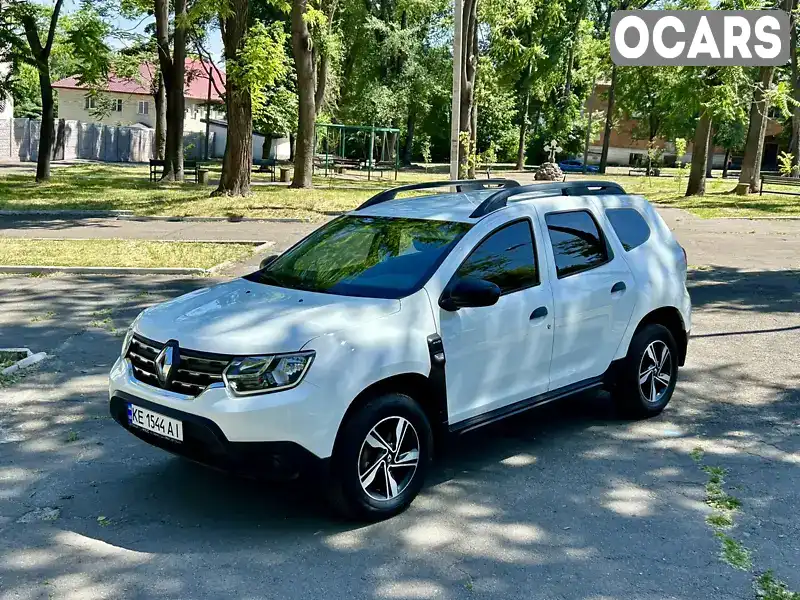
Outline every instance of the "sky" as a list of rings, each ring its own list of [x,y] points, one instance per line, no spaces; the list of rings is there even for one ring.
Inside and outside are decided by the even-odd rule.
[[[119,30],[124,30],[139,33],[144,33],[145,27],[154,21],[153,17],[147,17],[143,20],[129,20],[119,15],[112,20],[112,25]],[[216,28],[208,32],[208,39],[205,49],[210,52],[212,56],[220,68],[225,69],[221,63],[222,53],[222,42],[219,30]],[[62,11],[66,13],[77,11],[80,7],[80,0],[64,0]],[[112,47],[118,48],[122,46],[123,42],[117,39],[109,40]],[[42,4],[53,6],[54,2],[51,0],[41,0]]]

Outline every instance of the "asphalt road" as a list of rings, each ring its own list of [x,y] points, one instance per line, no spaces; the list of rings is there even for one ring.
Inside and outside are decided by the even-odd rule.
[[[23,344],[55,355],[41,369],[0,392],[0,599],[77,598],[339,599],[498,598],[609,600],[614,599],[754,599],[753,576],[770,568],[796,591],[800,590],[800,391],[800,271],[787,270],[781,252],[766,242],[754,246],[745,271],[726,253],[690,275],[695,314],[689,357],[672,402],[662,416],[642,423],[619,420],[605,395],[590,395],[546,407],[461,438],[438,463],[427,487],[408,512],[390,521],[367,526],[340,521],[328,512],[314,483],[271,485],[242,481],[192,465],[141,443],[109,419],[106,404],[106,376],[122,341],[109,330],[126,326],[140,308],[209,281],[124,277],[0,278],[0,347]],[[752,571],[737,570],[720,560],[720,543],[706,525],[705,474],[690,454],[697,447],[704,449],[702,464],[727,467],[726,489],[743,503],[730,534],[752,552]]]

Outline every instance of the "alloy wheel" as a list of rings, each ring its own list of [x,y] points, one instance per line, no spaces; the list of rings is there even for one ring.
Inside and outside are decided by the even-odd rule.
[[[358,460],[358,474],[363,491],[371,498],[378,501],[386,501],[394,499],[406,489],[413,479],[420,457],[420,444],[417,432],[413,426],[407,419],[398,416],[385,418],[372,428],[362,444]]]
[[[669,388],[673,371],[672,356],[666,343],[660,340],[654,340],[647,347],[640,362],[639,373],[639,379],[640,391],[644,400],[651,404],[656,404],[660,402]]]

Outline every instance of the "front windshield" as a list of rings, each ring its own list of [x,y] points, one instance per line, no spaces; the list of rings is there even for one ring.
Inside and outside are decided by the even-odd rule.
[[[416,219],[360,216],[345,216],[336,219],[318,230],[263,269],[247,277],[252,281],[282,287],[342,295],[388,298],[401,298],[421,288],[450,251],[471,227],[469,223]]]

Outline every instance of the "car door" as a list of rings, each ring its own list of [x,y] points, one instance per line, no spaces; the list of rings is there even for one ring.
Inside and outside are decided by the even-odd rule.
[[[541,278],[532,220],[526,217],[499,226],[481,240],[456,270],[447,285],[453,285],[460,277],[475,277],[496,283],[501,289],[502,294],[495,306],[467,308],[450,311],[440,308],[439,323],[446,356],[446,377],[449,421],[452,425],[547,391],[552,343],[552,296],[547,278]]]
[[[611,363],[633,312],[636,295],[634,278],[619,248],[617,252],[599,224],[607,222],[601,211],[590,198],[562,197],[555,200],[543,199],[537,202],[537,210],[542,226],[547,231],[546,252],[554,299],[554,336],[550,375],[550,389],[555,390],[602,375]]]

